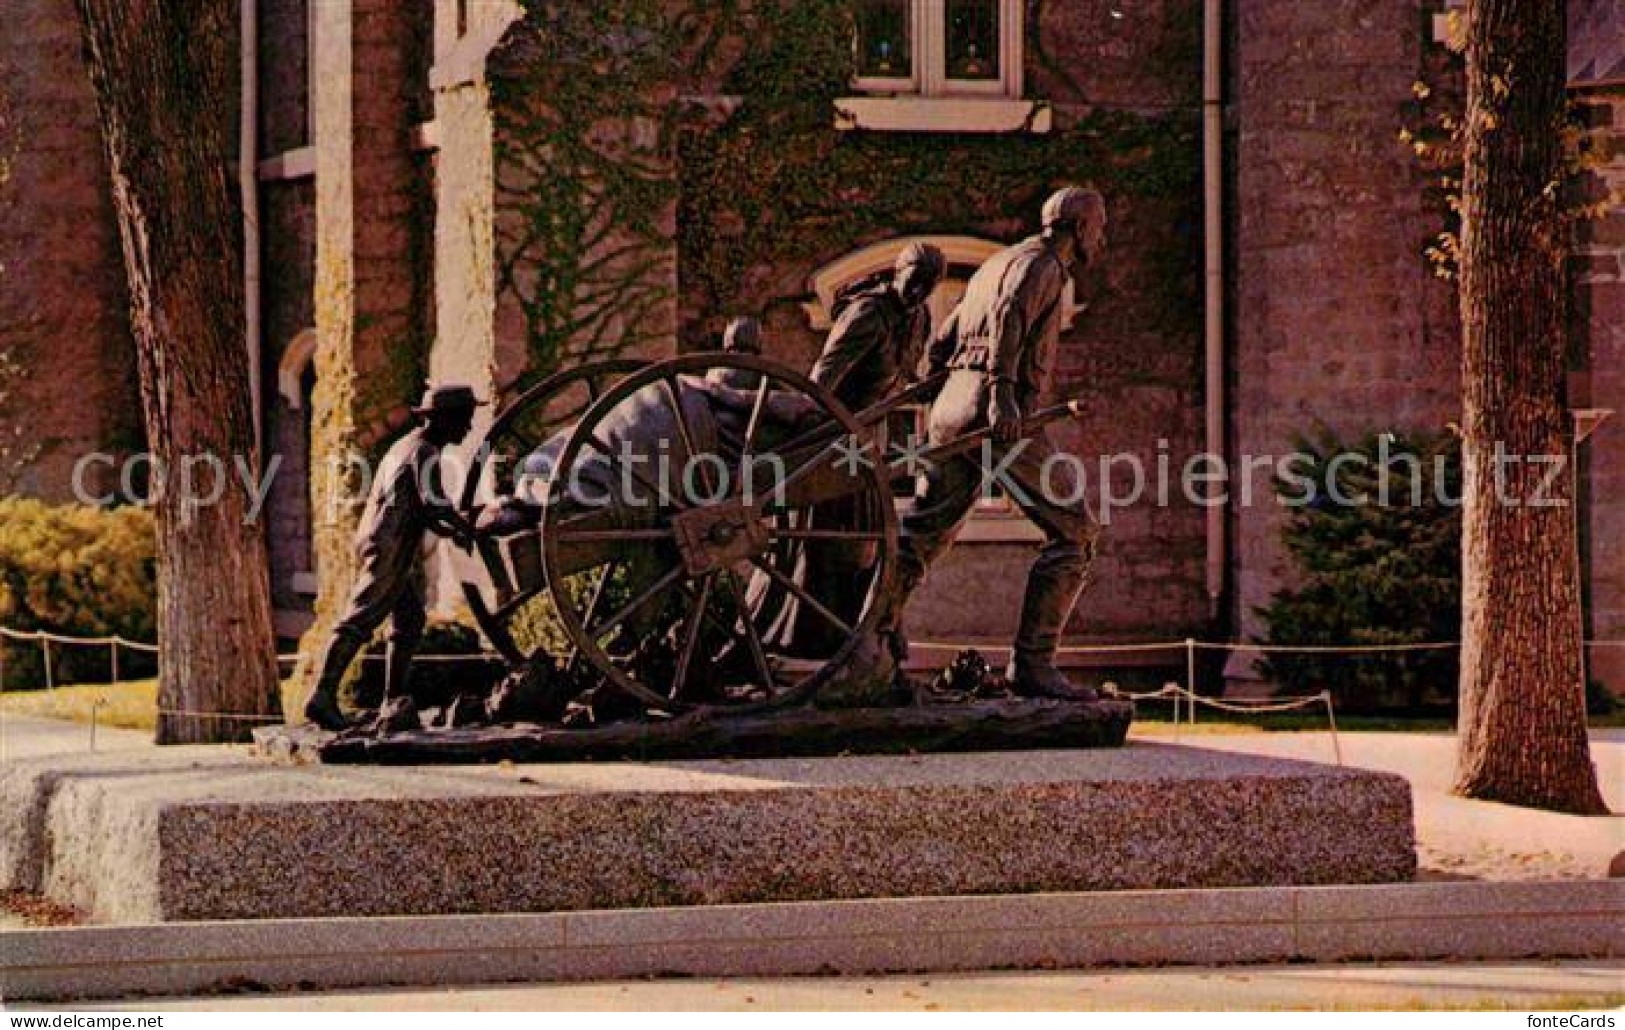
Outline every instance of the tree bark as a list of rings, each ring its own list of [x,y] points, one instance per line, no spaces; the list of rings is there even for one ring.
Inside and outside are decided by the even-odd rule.
[[[256,480],[259,464],[252,421],[244,327],[240,211],[230,188],[226,137],[237,89],[235,4],[224,0],[78,0],[84,44],[110,168],[129,290],[145,423],[154,458],[153,488],[159,552],[159,743],[246,741],[256,723],[274,720],[280,708],[271,621],[267,553],[259,524],[249,521],[250,500],[242,474]]]
[[[1460,295],[1463,329],[1463,646],[1461,666],[1457,793],[1465,796],[1574,813],[1604,812],[1587,740],[1572,422],[1566,399],[1566,231],[1560,211],[1566,44],[1563,0],[1471,0],[1468,10],[1467,75],[1468,100]],[[1563,464],[1551,483],[1552,459]]]

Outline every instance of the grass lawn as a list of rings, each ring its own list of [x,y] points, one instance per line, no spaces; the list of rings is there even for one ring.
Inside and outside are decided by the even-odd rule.
[[[0,717],[15,715],[57,719],[89,723],[94,709],[98,725],[145,730],[155,729],[157,701],[157,679],[147,679],[111,685],[79,685],[60,687],[54,690],[7,691],[0,694]],[[285,711],[291,710],[294,700],[289,682],[284,680],[282,701]]]

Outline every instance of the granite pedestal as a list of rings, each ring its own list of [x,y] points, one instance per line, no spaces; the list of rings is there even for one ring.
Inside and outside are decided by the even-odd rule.
[[[812,759],[389,768],[276,764],[238,749],[192,747],[9,762],[0,777],[0,887],[37,891],[106,923],[365,915],[562,911],[823,899],[1403,881],[1413,876],[1415,864],[1409,785],[1396,775],[1138,742],[1120,749]]]

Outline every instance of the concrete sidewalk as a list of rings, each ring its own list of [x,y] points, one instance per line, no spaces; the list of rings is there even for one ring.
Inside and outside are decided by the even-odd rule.
[[[93,742],[95,751],[119,751],[156,747],[149,731],[97,726],[92,740],[92,730],[89,724],[0,713],[0,761],[10,761],[54,755],[90,752]]]
[[[410,989],[169,999],[72,1005],[73,1010],[254,1011],[311,1012],[366,1011],[667,1011],[1203,1010],[1480,1008],[1521,1010],[1618,1008],[1625,1000],[1625,964],[1617,961],[1436,964],[1284,965],[953,974],[832,978],[622,981],[434,989]]]
[[[1349,732],[1337,736],[1345,766],[1392,773],[1405,777],[1411,783],[1422,877],[1500,880],[1549,879],[1591,879],[1625,874],[1625,816],[1578,817],[1456,797],[1449,793],[1455,766],[1455,736],[1444,733]],[[1327,732],[1263,732],[1236,734],[1186,734],[1179,742],[1192,747],[1327,763],[1337,760],[1331,734]],[[1594,731],[1591,748],[1605,801],[1614,812],[1625,812],[1625,736],[1615,730]],[[1161,731],[1143,738],[1172,743],[1173,737]]]

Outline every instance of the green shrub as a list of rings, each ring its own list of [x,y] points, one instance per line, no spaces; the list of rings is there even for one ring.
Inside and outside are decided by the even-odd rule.
[[[1298,441],[1308,460],[1294,469],[1316,484],[1316,502],[1293,507],[1282,538],[1299,571],[1297,586],[1278,592],[1269,605],[1258,610],[1267,627],[1265,642],[1288,645],[1395,644],[1456,641],[1460,632],[1460,467],[1457,441],[1448,435],[1370,436],[1351,447],[1329,437],[1316,444]],[[1259,668],[1286,693],[1306,694],[1329,688],[1339,709],[1350,711],[1437,708],[1453,704],[1459,665],[1457,648],[1408,652],[1361,654],[1269,654]],[[1280,482],[1276,490],[1282,498],[1303,498],[1301,483]],[[1346,498],[1366,497],[1365,503],[1334,504],[1328,488],[1333,482]],[[1344,453],[1359,455],[1362,460],[1331,464]],[[1383,488],[1384,461],[1390,471],[1386,495]],[[1412,489],[1411,467],[1421,490]]]
[[[1613,714],[1619,707],[1619,700],[1605,684],[1596,680],[1588,680],[1585,693],[1587,714],[1591,716],[1605,716]]]
[[[117,636],[148,642],[156,639],[156,557],[154,524],[149,510],[131,507],[106,509],[77,505],[52,506],[30,498],[0,497],[0,626],[21,631],[43,630],[69,636]],[[110,653],[106,646],[52,645],[52,663],[57,683],[104,682],[110,678]],[[10,641],[4,642],[5,689],[24,689],[44,686],[43,658],[39,643]],[[152,676],[152,658],[123,650],[120,655],[120,677]]]

